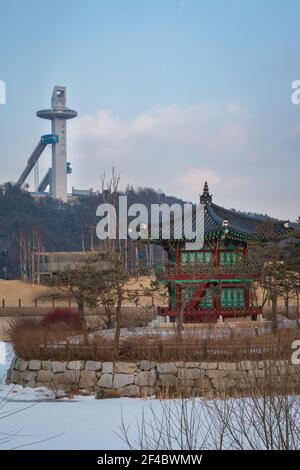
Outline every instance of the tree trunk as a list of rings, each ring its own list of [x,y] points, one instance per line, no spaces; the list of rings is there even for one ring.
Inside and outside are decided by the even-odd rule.
[[[116,322],[115,329],[114,348],[114,356],[117,358],[119,354],[120,344],[121,323],[121,311],[122,301],[122,297],[123,296],[119,295],[116,308]]]
[[[277,295],[273,295],[272,298],[272,327],[273,333],[276,333],[278,330],[278,302]]]
[[[290,298],[286,297],[285,302],[285,312],[288,319],[289,313],[289,299]]]
[[[184,309],[181,307],[180,306],[179,315],[177,321],[177,329],[176,327],[177,338],[180,340],[182,340],[183,324]]]
[[[107,329],[111,329],[112,327],[112,311],[110,307],[108,306],[103,307],[105,308],[106,318],[106,325]]]
[[[81,236],[82,252],[86,251],[85,250],[85,244],[84,233],[84,229],[82,225],[81,232]]]
[[[78,306],[78,310],[80,321],[82,328],[84,339],[87,344],[88,342],[88,337],[86,320],[84,312],[84,302],[80,300],[79,300],[77,304]]]
[[[176,284],[175,286],[176,306],[176,311],[178,308],[178,315],[176,319],[177,323],[176,328],[176,335],[178,340],[181,341],[182,339],[183,327],[184,313],[186,306],[186,292],[184,289],[184,294],[182,297],[182,290],[178,291],[179,287],[176,287]]]

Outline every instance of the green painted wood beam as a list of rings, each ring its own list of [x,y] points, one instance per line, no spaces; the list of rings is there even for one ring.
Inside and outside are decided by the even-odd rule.
[[[165,284],[172,283],[178,284],[191,283],[205,283],[209,282],[216,283],[243,283],[247,282],[248,283],[252,283],[254,279],[226,279],[222,280],[212,279],[198,280],[192,279],[194,280],[161,280],[160,282]]]

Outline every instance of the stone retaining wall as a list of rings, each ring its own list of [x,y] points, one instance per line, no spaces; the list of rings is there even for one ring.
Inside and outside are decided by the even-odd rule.
[[[288,382],[295,388],[300,388],[300,366],[288,365],[288,361],[261,361],[257,362],[243,361],[238,363],[220,362],[179,362],[157,363],[144,360],[136,363],[130,362],[113,362],[77,361],[66,362],[33,360],[27,361],[20,358],[14,358],[7,375],[7,382],[32,387],[39,387],[44,386],[56,390],[97,392],[99,396],[146,396],[165,392],[174,393],[178,392],[199,395],[209,395],[224,392],[232,393],[237,391],[244,392],[252,388],[255,384],[262,383],[271,375],[277,384],[286,379],[288,373]]]

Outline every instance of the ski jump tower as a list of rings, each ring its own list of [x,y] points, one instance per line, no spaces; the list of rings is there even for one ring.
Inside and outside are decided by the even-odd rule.
[[[51,102],[51,108],[38,111],[37,116],[41,118],[51,120],[52,129],[52,133],[41,137],[40,141],[28,160],[27,166],[18,180],[17,185],[21,187],[32,170],[37,164],[39,158],[48,144],[52,144],[52,166],[47,173],[37,188],[38,192],[43,192],[49,184],[50,189],[49,192],[52,197],[67,202],[67,174],[71,172],[71,168],[67,161],[67,130],[66,121],[77,116],[77,112],[66,107],[66,88],[61,86],[55,86],[54,89]]]

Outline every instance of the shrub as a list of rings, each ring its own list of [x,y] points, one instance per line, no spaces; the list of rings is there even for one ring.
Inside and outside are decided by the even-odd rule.
[[[121,321],[121,326],[124,328],[147,327],[149,322],[156,318],[156,313],[155,309],[151,308],[142,307],[138,308],[124,308],[122,312]]]
[[[114,339],[112,334],[103,332],[94,333],[88,336],[90,341],[86,342],[83,335],[71,325],[63,321],[48,322],[47,328],[38,321],[23,318],[16,318],[10,323],[9,335],[17,355],[25,359],[60,360],[64,361],[79,360],[86,360],[109,361],[115,360],[136,361],[145,360],[166,362],[167,361],[228,361],[278,359],[285,359],[290,358],[292,341],[299,338],[299,328],[280,330],[275,334],[267,334],[256,336],[246,336],[246,332],[236,333],[232,338],[228,333],[226,336],[206,337],[197,331],[182,338],[179,342],[174,332],[164,332],[160,335],[151,329],[148,334],[131,334],[121,337],[120,346],[118,354],[114,353]]]
[[[80,330],[81,326],[79,314],[77,310],[69,308],[56,308],[52,310],[42,319],[41,324],[43,326],[47,326],[54,325],[59,323],[63,323],[71,328],[76,330]]]
[[[51,324],[46,328],[42,326],[39,321],[31,319],[21,318],[15,318],[10,323],[8,330],[8,334],[17,355],[26,359],[47,359],[47,350],[55,345],[60,345],[67,344],[74,330],[64,323]]]

